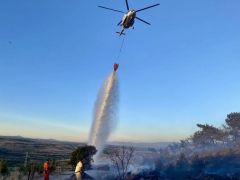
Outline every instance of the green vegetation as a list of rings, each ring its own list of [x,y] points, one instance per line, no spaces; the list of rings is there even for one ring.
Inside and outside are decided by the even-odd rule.
[[[3,175],[7,175],[9,172],[8,165],[7,167],[7,162],[3,160],[0,160],[0,173]]]
[[[83,164],[83,171],[91,168],[91,163],[93,162],[93,158],[92,158],[97,152],[96,148],[94,146],[90,146],[86,145],[85,146],[79,147],[74,151],[73,151],[71,155],[70,162],[73,168],[76,166],[79,161],[81,161]]]

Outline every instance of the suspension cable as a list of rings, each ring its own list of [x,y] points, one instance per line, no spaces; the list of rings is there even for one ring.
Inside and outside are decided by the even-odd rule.
[[[121,46],[120,47],[119,52],[117,56],[116,61],[118,62],[121,54],[122,52],[123,47],[125,40],[125,35],[122,40]]]

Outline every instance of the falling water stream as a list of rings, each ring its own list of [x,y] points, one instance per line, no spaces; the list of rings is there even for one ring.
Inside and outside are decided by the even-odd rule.
[[[116,125],[117,120],[118,106],[119,99],[118,94],[119,94],[118,89],[118,83],[115,71],[108,76],[103,85],[98,95],[95,105],[93,117],[93,121],[91,129],[89,136],[89,140],[87,144],[95,146],[98,152],[96,158],[100,154],[106,144],[107,141],[109,137],[114,129]]]

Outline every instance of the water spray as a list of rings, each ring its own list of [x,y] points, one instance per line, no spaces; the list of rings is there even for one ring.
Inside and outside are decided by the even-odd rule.
[[[118,64],[114,64],[114,72],[109,75],[105,81],[98,95],[95,105],[93,118],[93,122],[89,136],[89,142],[88,140],[89,145],[92,145],[96,147],[97,151],[98,151],[97,156],[98,157],[101,153],[108,139],[115,128],[117,120],[118,106],[119,97],[117,76],[116,72],[118,68]]]

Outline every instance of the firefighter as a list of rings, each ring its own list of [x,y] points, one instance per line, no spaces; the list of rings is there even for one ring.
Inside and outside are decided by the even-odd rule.
[[[49,180],[50,169],[49,158],[44,164],[43,168],[44,166],[44,180]]]
[[[81,180],[81,175],[82,167],[83,165],[81,161],[80,160],[76,166],[75,170],[76,180]]]

